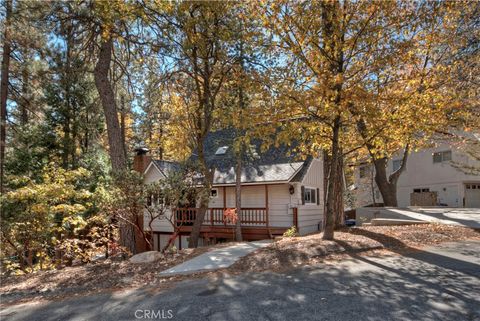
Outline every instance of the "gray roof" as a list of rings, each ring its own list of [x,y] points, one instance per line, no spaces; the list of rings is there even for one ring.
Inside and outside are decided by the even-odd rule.
[[[286,181],[300,181],[308,168],[310,161],[299,157],[293,152],[293,148],[285,145],[271,146],[265,150],[262,150],[262,141],[259,139],[251,139],[250,143],[251,145],[247,150],[243,159],[243,166],[241,180],[242,183],[256,183]],[[235,138],[235,130],[227,129],[210,133],[207,137],[205,144],[204,150],[207,160],[207,166],[215,168],[214,181],[214,185],[231,184],[235,184],[236,179],[235,170],[236,161],[232,146]],[[229,146],[225,154],[217,155],[215,153],[219,148],[225,146]]]
[[[242,169],[241,182],[245,183],[272,182],[283,181],[288,181],[298,172],[303,168],[304,162],[293,162],[295,163],[276,164],[252,166],[249,166]],[[225,184],[234,184],[236,180],[235,170],[233,166],[227,169],[215,170],[214,179],[213,183],[218,185]]]
[[[266,149],[262,149],[262,141],[259,139],[251,139],[249,147],[243,158],[243,165],[241,179],[242,183],[294,182],[301,181],[306,173],[311,162],[311,158],[301,158],[293,152],[293,148],[285,145],[271,146]],[[232,147],[235,137],[235,130],[227,129],[209,133],[205,142],[204,151],[209,168],[215,168],[213,185],[220,185],[235,184],[236,180],[235,170],[236,160]],[[180,164],[173,162],[161,160],[153,160],[156,166],[165,174],[171,171],[180,170]],[[217,149],[227,146],[225,153],[216,154]],[[190,160],[196,160],[195,152]]]
[[[169,172],[178,170],[180,169],[180,165],[178,163],[170,161],[162,160],[152,160],[152,161],[161,172],[165,175],[167,175]]]

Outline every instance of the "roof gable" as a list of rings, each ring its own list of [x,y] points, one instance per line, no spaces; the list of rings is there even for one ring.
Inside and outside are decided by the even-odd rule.
[[[241,181],[243,183],[290,181],[297,174],[304,171],[305,159],[301,159],[293,152],[293,148],[283,144],[276,146],[269,146],[266,150],[262,150],[262,139],[254,138],[250,140],[251,145],[247,149],[243,159],[243,165]],[[235,170],[236,160],[233,148],[232,149],[236,134],[234,129],[227,129],[209,133],[206,139],[204,147],[204,152],[208,166],[215,168],[214,179],[213,184],[234,184],[236,180]],[[217,153],[220,148],[223,153]]]
[[[174,162],[162,160],[152,160],[143,173],[146,176],[153,170],[157,171],[161,176],[166,177],[170,172],[178,170],[181,166],[179,164]]]

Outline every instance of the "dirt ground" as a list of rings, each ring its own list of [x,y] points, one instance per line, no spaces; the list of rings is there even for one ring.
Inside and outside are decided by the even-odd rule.
[[[357,228],[346,228],[335,232],[335,241],[322,241],[322,234],[318,233],[302,237],[285,238],[255,252],[243,258],[230,267],[230,271],[240,272],[259,271],[283,271],[301,265],[318,263],[328,259],[342,259],[347,253],[358,253],[372,255],[399,253],[418,249],[424,246],[447,242],[459,241],[469,239],[480,239],[480,230],[449,225],[430,224],[422,225],[394,226],[373,226]]]
[[[284,238],[241,259],[229,268],[211,272],[204,272],[190,275],[165,277],[160,276],[159,272],[213,249],[225,246],[229,243],[195,249],[185,249],[174,255],[168,255],[152,264],[133,264],[127,261],[117,262],[106,260],[75,267],[68,267],[61,270],[42,271],[29,275],[2,277],[0,288],[0,304],[4,305],[26,301],[58,299],[78,295],[146,286],[158,291],[174,285],[177,281],[199,277],[209,277],[218,278],[225,274],[235,274],[262,271],[282,271],[298,266],[317,263],[326,260],[341,260],[349,253],[376,255],[399,253],[443,242],[471,239],[480,239],[480,231],[468,228],[434,224],[426,225],[398,226],[374,226],[358,228],[346,228],[336,232],[334,241],[323,241],[320,233],[302,237]]]
[[[177,277],[159,278],[159,272],[174,266],[201,254],[216,248],[227,246],[226,242],[213,246],[203,247],[195,249],[184,249],[175,254],[165,254],[163,258],[153,263],[145,264],[137,264],[131,263],[127,260],[121,261],[101,260],[79,266],[68,267],[58,270],[39,271],[35,273],[25,275],[2,277],[0,284],[0,305],[43,299],[49,300],[106,291],[111,291],[148,285],[160,288],[168,286],[169,281],[181,279]]]

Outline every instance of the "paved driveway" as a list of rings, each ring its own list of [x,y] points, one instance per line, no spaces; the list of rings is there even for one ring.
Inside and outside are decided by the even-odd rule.
[[[98,295],[39,305],[25,305],[7,308],[1,312],[2,320],[149,320],[153,319],[190,320],[387,320],[480,320],[480,242],[452,243],[402,256],[397,255],[379,258],[354,256],[349,260],[334,264],[323,264],[294,270],[284,274],[265,273],[249,274],[238,277],[229,277],[215,280],[205,279],[184,282],[166,292],[154,293],[146,290]]]
[[[368,222],[375,217],[379,218],[415,220],[462,226],[476,228],[480,228],[480,208],[459,208],[437,207],[424,207],[396,208],[390,208],[358,208],[356,218],[357,224],[361,225],[364,222]]]

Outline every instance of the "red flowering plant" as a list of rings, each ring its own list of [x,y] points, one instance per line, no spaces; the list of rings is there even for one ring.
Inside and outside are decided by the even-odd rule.
[[[224,210],[224,215],[223,213],[224,218],[224,222],[228,223],[233,225],[237,223],[238,217],[237,213],[236,208],[228,208]]]

